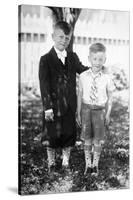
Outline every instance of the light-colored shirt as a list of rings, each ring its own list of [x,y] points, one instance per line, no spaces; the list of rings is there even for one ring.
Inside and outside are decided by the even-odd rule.
[[[90,69],[87,70],[80,74],[79,79],[79,91],[82,92],[82,101],[85,103],[93,105],[105,106],[105,102],[106,103],[108,99],[107,92],[115,90],[114,85],[109,74],[106,74],[102,71],[95,75],[92,71],[91,67]],[[91,89],[94,79],[95,78],[96,85],[97,89],[97,95],[96,93],[97,98],[96,102],[92,100],[90,94],[91,96]]]
[[[61,60],[64,65],[65,63],[65,58],[67,57],[67,53],[66,50],[60,51],[56,48],[54,47],[55,50],[57,54],[57,57]]]

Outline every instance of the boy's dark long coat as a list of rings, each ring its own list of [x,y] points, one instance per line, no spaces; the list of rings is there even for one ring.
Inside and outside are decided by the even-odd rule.
[[[40,88],[43,106],[44,111],[52,108],[54,112],[54,122],[48,122],[47,125],[47,129],[48,135],[50,139],[51,146],[56,147],[60,146],[61,145],[56,143],[62,143],[62,146],[69,146],[74,145],[75,140],[76,136],[75,125],[75,115],[77,102],[76,97],[76,73],[80,73],[87,69],[87,68],[82,65],[79,60],[76,54],[76,53],[71,52],[67,52],[67,56],[65,62],[65,66],[58,57],[53,47],[48,53],[41,57],[39,65],[39,74]],[[66,141],[60,140],[60,139],[64,137]],[[70,138],[65,138],[68,134]],[[44,124],[46,124],[45,121],[45,117],[44,120]],[[60,132],[59,134],[59,130],[60,128]],[[62,125],[63,122],[63,127]],[[72,132],[70,133],[67,132]]]

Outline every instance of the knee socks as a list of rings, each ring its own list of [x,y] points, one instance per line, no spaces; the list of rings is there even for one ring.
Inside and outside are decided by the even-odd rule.
[[[86,164],[86,168],[90,167],[91,169],[92,164],[91,159],[92,161],[92,146],[90,145],[86,145],[84,146],[85,160]]]
[[[52,166],[50,165],[55,165],[55,149],[48,147],[47,148],[47,153],[48,159],[47,157],[48,161],[48,167]]]
[[[62,165],[64,166],[68,166],[69,164],[69,159],[70,155],[71,147],[65,147],[67,148],[63,148],[62,153],[63,158]]]
[[[93,161],[92,166],[93,167],[97,167],[98,168],[99,161],[101,152],[102,149],[101,144],[96,144],[98,145],[94,145]]]
[[[55,165],[55,156],[56,154],[55,149],[48,147],[47,148],[47,152],[48,166],[49,168],[51,165]],[[68,166],[69,164],[69,160],[71,148],[69,147],[65,148],[62,150],[63,161],[62,162],[63,167],[64,166]]]

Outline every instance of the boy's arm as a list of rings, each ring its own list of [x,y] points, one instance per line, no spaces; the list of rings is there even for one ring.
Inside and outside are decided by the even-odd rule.
[[[82,97],[83,91],[82,90],[81,81],[79,77],[79,83],[78,90],[77,103],[77,112],[78,122],[80,126],[81,124],[81,111]]]
[[[106,109],[105,120],[105,124],[108,126],[110,122],[110,116],[112,108],[113,94],[114,89],[115,91],[115,87],[113,82],[111,78],[112,77],[108,77],[107,88],[106,89],[107,93],[107,97],[108,99],[106,105]]]
[[[79,59],[78,55],[75,53],[73,53],[75,61],[76,72],[79,74],[88,69],[88,67],[83,65]]]
[[[112,91],[107,91],[108,101],[107,99],[106,108],[105,121],[105,125],[107,125],[108,126],[110,122],[110,116],[112,108]]]
[[[53,106],[50,93],[49,74],[48,66],[46,56],[44,56],[40,58],[39,69],[39,78],[40,88],[42,100],[43,105],[43,109],[45,113],[45,116],[46,120],[54,119],[53,118],[53,110],[52,108]]]

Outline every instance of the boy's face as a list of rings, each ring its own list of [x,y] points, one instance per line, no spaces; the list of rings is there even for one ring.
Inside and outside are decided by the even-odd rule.
[[[93,71],[95,72],[99,72],[102,68],[102,67],[106,60],[106,54],[103,52],[98,52],[96,53],[90,52],[89,60],[92,66]]]
[[[58,28],[57,30],[56,28],[52,36],[53,40],[55,44],[55,47],[60,51],[62,51],[68,47],[71,37],[71,33],[67,35],[65,34],[63,30]]]

